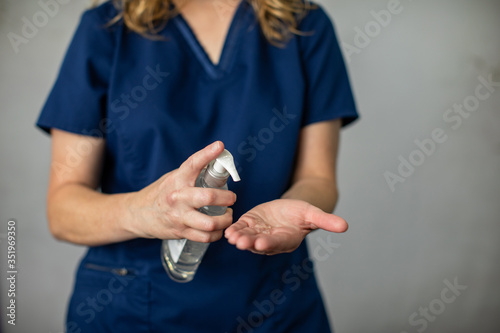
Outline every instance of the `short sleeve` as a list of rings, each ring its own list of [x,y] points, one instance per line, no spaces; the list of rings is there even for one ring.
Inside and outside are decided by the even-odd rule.
[[[105,115],[105,107],[113,53],[113,35],[111,29],[105,26],[112,17],[109,6],[102,5],[84,13],[66,54],[55,83],[42,110],[36,125],[43,130],[49,133],[51,128],[55,128],[78,134],[97,136],[95,133],[103,133],[98,130]]]
[[[299,28],[306,35],[298,37],[302,55],[303,66],[307,82],[306,87],[306,108],[303,121],[303,126],[317,122],[338,119],[342,119],[342,126],[346,126],[358,118],[358,115],[345,64],[336,36],[332,22],[322,8],[319,7],[310,11],[300,24]]]

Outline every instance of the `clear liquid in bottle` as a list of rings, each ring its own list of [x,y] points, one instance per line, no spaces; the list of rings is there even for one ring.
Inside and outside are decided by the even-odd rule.
[[[163,240],[161,252],[162,262],[165,269],[171,279],[177,282],[188,282],[192,281],[197,270],[210,243],[202,243],[184,239],[173,239],[171,240]],[[196,180],[196,187],[228,189],[226,182],[228,178],[222,179],[213,179],[205,169]],[[217,216],[225,214],[227,207],[215,206],[206,206],[199,209],[200,212],[210,216]]]

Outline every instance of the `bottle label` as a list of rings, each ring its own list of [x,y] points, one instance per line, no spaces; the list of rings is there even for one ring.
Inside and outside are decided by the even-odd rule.
[[[179,259],[183,249],[187,241],[187,239],[176,239],[172,240],[168,240],[168,244],[171,256],[172,259],[174,263],[177,263]]]

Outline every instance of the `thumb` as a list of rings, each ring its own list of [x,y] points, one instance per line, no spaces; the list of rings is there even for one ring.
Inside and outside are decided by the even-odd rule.
[[[224,145],[221,141],[217,141],[190,156],[180,167],[179,170],[183,176],[189,179],[196,179],[205,166],[220,155],[224,149]]]
[[[342,233],[348,230],[348,225],[346,221],[342,218],[333,214],[327,213],[320,209],[312,205],[310,205],[307,210],[305,216],[306,222],[312,224],[313,229],[321,229],[332,232],[338,233]]]

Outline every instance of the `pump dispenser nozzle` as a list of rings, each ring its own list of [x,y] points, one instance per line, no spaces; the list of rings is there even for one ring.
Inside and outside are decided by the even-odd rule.
[[[239,175],[235,166],[233,157],[229,151],[225,149],[214,161],[210,163],[208,169],[211,174],[215,177],[220,178],[227,178],[230,174],[234,182],[240,181]]]

